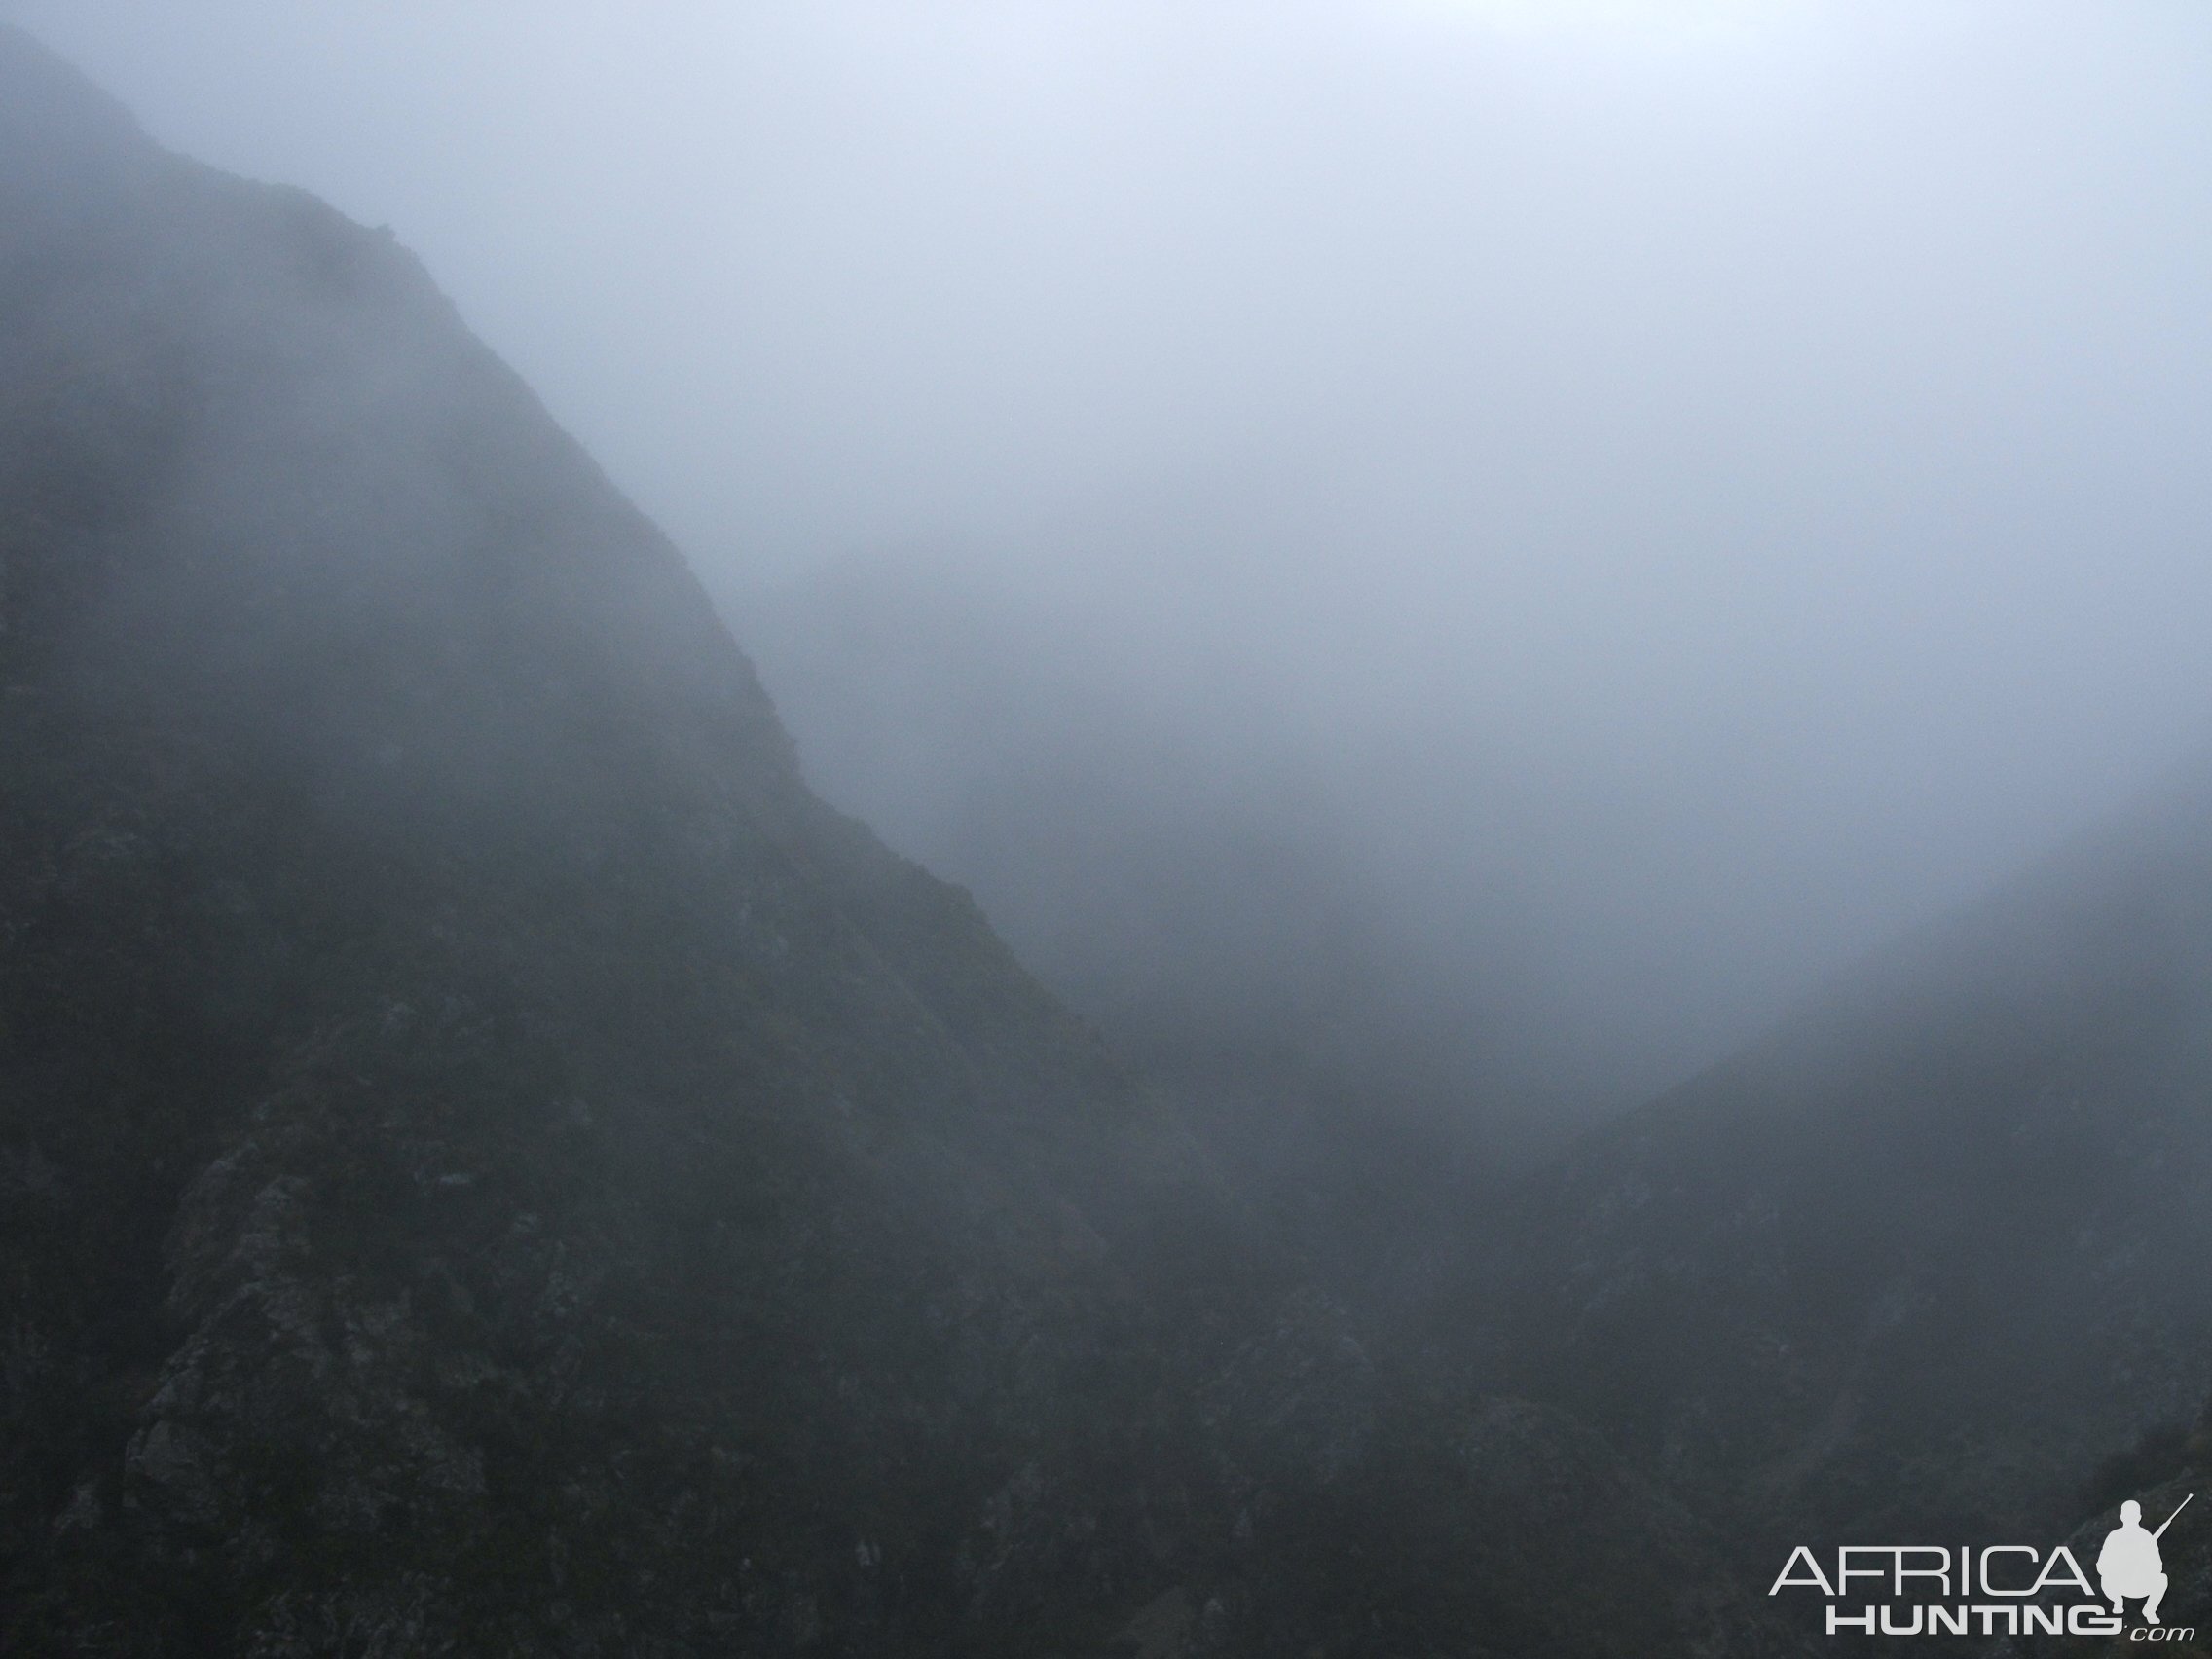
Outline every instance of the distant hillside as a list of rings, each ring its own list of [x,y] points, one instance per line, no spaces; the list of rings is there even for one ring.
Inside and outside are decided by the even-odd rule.
[[[2212,771],[2201,770],[1966,913],[1871,961],[1746,1052],[1595,1138],[1528,1188],[1503,1219],[1501,1257],[1468,1279],[1460,1319],[1505,1282],[1510,1306],[1490,1329],[1501,1378],[1599,1424],[1657,1479],[1770,1541],[1815,1527],[1845,1538],[2061,1536],[2076,1525],[2093,1470],[2159,1424],[2188,1424],[2212,1385]]]

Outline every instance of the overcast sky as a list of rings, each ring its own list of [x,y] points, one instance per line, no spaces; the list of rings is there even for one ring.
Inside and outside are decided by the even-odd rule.
[[[2126,795],[2212,727],[2212,6],[2120,1],[1175,0],[711,4],[704,0],[0,0],[0,6],[129,102],[159,139],[230,169],[300,183],[399,236],[725,595],[857,555],[947,569],[1151,638],[1333,749],[1479,742],[1530,752],[1664,831],[1708,885],[1823,958],[1977,888]]]

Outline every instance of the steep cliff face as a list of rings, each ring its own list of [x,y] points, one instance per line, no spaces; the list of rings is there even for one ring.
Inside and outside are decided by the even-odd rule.
[[[242,183],[161,153],[115,107],[19,35],[0,27],[0,1648],[115,1654],[1235,1653],[1771,1652],[1773,1639],[1691,1520],[1557,1413],[1412,1386],[1365,1351],[1339,1309],[1273,1264],[1180,1125],[1008,956],[970,903],[808,794],[769,702],[680,559],[478,343],[396,244],[294,192]]]
[[[99,1612],[113,1642],[320,1651],[334,1630],[378,1630],[391,1652],[539,1635],[582,1650],[717,1634],[789,1640],[897,1623],[923,1635],[1051,1594],[1080,1606],[1144,1524],[1172,1525],[1173,1496],[1131,1497],[1120,1518],[1055,1493],[1156,1428],[1157,1331],[1187,1300],[1157,1252],[1191,1248],[1235,1274],[1230,1213],[1180,1134],[999,947],[972,904],[808,796],[765,696],[672,548],[613,492],[392,243],[299,195],[225,178],[156,152],[103,100],[11,36],[0,66],[0,1233],[7,1309],[0,1389],[0,1521],[13,1628],[32,1651]]]
[[[1493,1328],[1505,1376],[1601,1425],[1655,1474],[1772,1542],[1813,1527],[1854,1537],[2061,1535],[2075,1524],[2090,1471],[2154,1424],[2190,1421],[2212,1381],[2212,778],[2201,771],[1966,914],[1868,965],[1760,1045],[1585,1146],[1525,1194],[1507,1231],[1511,1308]]]

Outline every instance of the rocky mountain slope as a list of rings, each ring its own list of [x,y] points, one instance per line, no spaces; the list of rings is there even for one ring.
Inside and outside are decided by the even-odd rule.
[[[0,27],[0,1652],[31,1654],[1422,1654],[1781,1651],[1697,1519],[1558,1411],[1418,1383],[1364,1348],[1329,1298],[1300,1285],[1180,1124],[1012,959],[969,902],[810,795],[769,702],[676,552],[605,480],[393,242],[295,192],[235,180],[159,152],[122,112],[20,35]]]
[[[767,702],[671,547],[620,500],[391,243],[294,193],[243,184],[159,155],[115,112],[10,41],[0,160],[0,390],[4,1009],[7,1548],[30,1630],[102,1609],[136,1636],[313,1646],[326,1630],[487,1631],[518,1618],[628,1651],[639,1628],[768,1632],[948,1619],[951,1594],[1038,1595],[1023,1475],[1046,1443],[1081,1461],[1148,1425],[1137,1325],[1174,1310],[1177,1283],[1145,1257],[1229,1217],[1178,1132],[1006,955],[969,903],[808,796]]]

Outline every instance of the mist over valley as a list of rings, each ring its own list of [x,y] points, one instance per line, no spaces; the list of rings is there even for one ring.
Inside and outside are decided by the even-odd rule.
[[[1796,1547],[2023,1545],[2136,1566],[1959,1636],[1960,1652],[2074,1653],[2212,1627],[2212,1549],[2194,1493],[2212,1465],[2212,691],[2205,533],[2212,22],[2179,5],[1624,4],[519,6],[0,4],[0,1652],[167,1655],[1779,1655],[1825,1650],[1862,1597],[1776,1583]],[[1933,1616],[1902,1578],[1881,1617]]]

